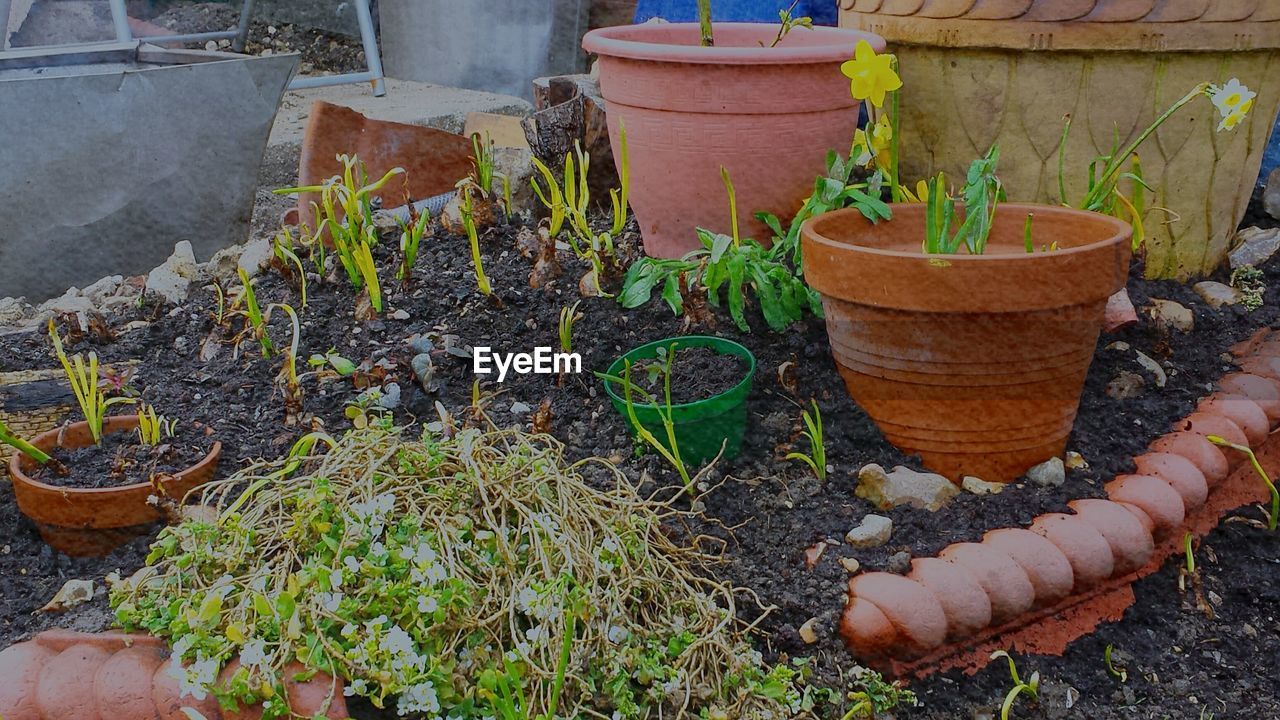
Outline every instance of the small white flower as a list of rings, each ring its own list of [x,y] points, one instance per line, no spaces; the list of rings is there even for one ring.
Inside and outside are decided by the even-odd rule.
[[[254,639],[245,643],[241,649],[240,654],[240,661],[243,666],[249,667],[260,668],[265,667],[267,659],[264,640],[259,639]]]
[[[336,569],[330,572],[329,579],[330,585],[333,590],[336,591],[341,588],[343,581],[343,574],[341,570]]]
[[[1238,78],[1232,78],[1220,87],[1210,87],[1210,97],[1213,103],[1223,117],[1226,118],[1239,111],[1247,112],[1257,94],[1241,83]]]
[[[420,613],[427,614],[434,613],[438,608],[438,603],[435,597],[427,596],[420,596],[418,599],[418,610]]]
[[[349,639],[354,636],[358,629],[356,626],[348,623],[340,630],[340,634],[345,638]]]
[[[610,643],[617,644],[624,642],[629,636],[629,632],[624,628],[617,626],[610,626],[607,632],[607,637]]]
[[[350,684],[345,687],[344,692],[344,696],[350,697],[358,694],[363,695],[367,692],[367,682],[363,679],[356,678]]]
[[[523,587],[517,594],[515,600],[516,607],[518,611],[527,614],[538,600],[538,593],[530,587]]]
[[[387,551],[384,544],[380,541],[376,541],[371,544],[369,552],[371,557],[377,558],[381,558],[387,555]]]
[[[530,628],[525,631],[525,637],[529,642],[534,643],[545,640],[549,637],[549,632],[544,625],[537,625]]]
[[[344,597],[343,593],[339,592],[321,592],[317,594],[317,598],[322,608],[331,613],[336,613]]]
[[[344,564],[349,571],[356,574],[360,573],[360,562],[353,556],[348,555],[344,559]]]
[[[220,666],[219,661],[215,658],[206,659],[198,655],[197,661],[184,668],[178,655],[174,655],[167,672],[172,677],[177,681],[181,697],[191,696],[198,701],[202,701],[206,699],[209,689],[216,680]]]

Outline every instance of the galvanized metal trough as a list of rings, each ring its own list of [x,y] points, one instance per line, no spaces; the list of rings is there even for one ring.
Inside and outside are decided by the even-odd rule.
[[[0,52],[0,296],[26,296],[30,302],[60,295],[68,286],[83,286],[109,274],[142,274],[164,261],[177,241],[189,240],[201,261],[222,247],[246,240],[260,164],[281,97],[298,65],[298,55],[254,57],[207,51],[166,49],[138,42]]]

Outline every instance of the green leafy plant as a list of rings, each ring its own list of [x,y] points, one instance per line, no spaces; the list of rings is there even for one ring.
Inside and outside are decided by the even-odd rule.
[[[1266,290],[1265,275],[1262,271],[1252,266],[1247,265],[1236,268],[1232,273],[1229,280],[1230,285],[1241,292],[1241,304],[1247,311],[1252,312],[1262,307],[1265,303],[1264,299]]]
[[[400,241],[401,261],[397,274],[397,279],[407,285],[416,262],[421,241],[430,223],[430,212],[425,208],[419,212],[410,203],[410,220],[407,224],[403,221],[398,221],[401,231]]]
[[[464,182],[460,188],[460,213],[469,242],[478,288],[483,295],[488,296],[492,295],[492,288],[484,271],[477,230],[474,217],[474,201],[472,195],[472,187],[470,183]]]
[[[203,487],[199,500],[215,513],[164,529],[152,546],[145,571],[113,585],[110,600],[122,627],[164,637],[173,649],[171,669],[186,692],[210,693],[229,707],[261,700],[267,720],[290,713],[283,680],[299,671],[332,673],[343,680],[348,693],[403,714],[461,720],[601,717],[637,720],[687,715],[707,718],[804,717],[802,679],[791,665],[768,666],[747,643],[737,616],[738,593],[709,579],[702,570],[709,556],[675,544],[662,528],[671,507],[641,498],[618,470],[601,459],[567,462],[561,445],[546,435],[455,426],[449,436],[426,431],[420,440],[406,439],[401,429],[380,423],[348,434],[321,455],[317,444],[333,441],[316,433],[301,439],[284,459],[256,463]],[[608,490],[597,490],[582,477],[587,468],[616,478]],[[240,668],[220,679],[226,659],[239,656]]]
[[[1206,438],[1216,445],[1234,450],[1243,453],[1248,457],[1253,468],[1266,486],[1271,496],[1270,507],[1267,524],[1268,530],[1274,532],[1280,522],[1280,492],[1258,460],[1253,450],[1246,446],[1233,443],[1218,436],[1211,435]]]
[[[177,424],[176,419],[168,419],[157,414],[153,406],[143,402],[137,409],[138,431],[140,442],[147,446],[157,446],[166,438],[172,438]]]
[[[336,349],[331,347],[325,354],[313,354],[308,360],[308,365],[313,368],[318,369],[328,366],[341,377],[349,377],[357,372],[357,364],[337,353]]]
[[[793,0],[789,7],[779,10],[779,16],[780,26],[777,34],[768,47],[776,47],[795,29],[800,27],[812,29],[813,25],[812,18],[807,16],[795,17],[793,13],[800,0]]]
[[[900,705],[909,706],[916,706],[918,702],[916,695],[911,691],[903,688],[900,682],[886,682],[880,673],[864,668],[858,668],[856,672],[856,680],[861,689],[848,693],[847,698],[850,703],[849,709],[841,716],[841,720],[875,720],[882,713],[888,713]]]
[[[1038,672],[1033,672],[1026,682],[1021,679],[1014,660],[1006,651],[996,651],[990,656],[993,660],[1003,658],[1007,660],[1013,686],[1006,696],[1001,708],[1001,720],[1009,720],[1013,704],[1021,694],[1026,694],[1034,703],[1038,698],[1040,678]]]
[[[61,365],[87,424],[95,444],[101,444],[103,427],[107,411],[112,405],[132,403],[133,399],[125,397],[108,397],[101,377],[98,358],[95,352],[89,351],[87,362],[80,353],[68,358],[53,320],[50,319],[47,326],[48,334],[54,353]]]
[[[299,287],[301,306],[305,309],[307,305],[307,280],[305,271],[300,257],[296,254],[294,237],[287,228],[283,228],[272,240],[273,255],[279,263],[281,268],[288,268],[290,273],[296,275],[296,281]]]
[[[64,476],[68,473],[67,468],[62,463],[14,433],[4,422],[0,420],[0,444],[8,445],[40,465],[48,467],[57,474]]]
[[[1183,539],[1185,566],[1185,570],[1188,575],[1194,575],[1196,571],[1196,564],[1193,549],[1193,536],[1190,532],[1186,532]]]
[[[568,353],[572,352],[572,338],[574,325],[576,321],[582,318],[582,314],[577,311],[581,301],[576,301],[570,306],[562,307],[559,314],[558,333],[561,348],[564,353]]]
[[[995,171],[999,156],[999,148],[993,146],[986,156],[971,165],[962,192],[964,207],[964,219],[952,233],[951,228],[957,217],[955,201],[947,192],[944,175],[940,173],[927,182],[925,234],[922,250],[925,254],[955,254],[963,246],[971,255],[984,254],[991,231],[998,203],[1004,199],[1004,192]]]
[[[736,197],[728,173],[724,171],[723,176],[730,201],[732,235],[721,235],[700,228],[696,231],[703,247],[679,259],[642,258],[633,263],[626,273],[618,300],[625,308],[639,307],[649,301],[655,288],[661,287],[661,297],[677,316],[684,313],[686,293],[705,293],[708,303],[720,308],[722,291],[730,316],[743,332],[751,331],[745,314],[747,290],[751,290],[769,327],[779,333],[802,318],[806,311],[821,316],[821,299],[786,262],[788,249],[782,242],[767,250],[755,240],[737,237]]]
[[[266,321],[257,299],[252,280],[243,268],[238,268],[237,272],[241,281],[242,297],[245,303],[245,315],[249,325],[248,329],[260,345],[263,357],[268,359],[274,355],[275,349],[268,332]]]
[[[680,477],[686,493],[693,497],[695,482],[681,456],[675,428],[671,397],[671,371],[676,353],[674,343],[658,356],[662,364],[654,363],[651,367],[659,367],[663,386],[662,398],[658,398],[632,382],[633,363],[628,359],[624,364],[624,373],[622,378],[599,372],[595,374],[603,380],[617,384],[622,388],[627,417],[638,436],[672,466]],[[636,395],[642,396],[642,401],[655,410],[661,419],[665,432],[666,444],[659,440],[650,430],[640,423],[636,410]]]
[[[825,481],[827,474],[823,427],[821,412],[815,400],[811,400],[812,408],[812,414],[808,409],[802,410],[802,420],[805,427],[802,434],[809,440],[810,450],[810,455],[798,452],[793,452],[786,455],[786,459],[800,461],[809,466],[820,481]]]
[[[372,254],[372,242],[359,243],[353,250],[352,255],[369,301],[370,307],[375,314],[381,313],[383,308],[383,299],[381,285],[377,273],[377,269]],[[369,233],[374,234],[374,229],[370,226]]]

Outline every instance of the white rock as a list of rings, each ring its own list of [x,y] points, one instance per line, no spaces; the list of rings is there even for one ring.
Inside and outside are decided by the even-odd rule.
[[[1194,315],[1192,311],[1179,303],[1173,301],[1153,298],[1148,306],[1144,310],[1154,323],[1163,330],[1168,331],[1190,332],[1194,327]]]
[[[859,470],[856,494],[883,509],[906,505],[932,511],[938,511],[961,491],[956,485],[941,475],[918,472],[902,466],[895,467],[893,471],[888,473],[878,464],[870,464]]]
[[[1142,394],[1145,383],[1143,376],[1123,369],[1107,385],[1105,391],[1108,397],[1119,400],[1135,398]]]
[[[1236,246],[1228,255],[1230,266],[1233,270],[1244,266],[1258,266],[1264,263],[1274,255],[1280,248],[1280,228],[1263,229],[1256,227],[1249,227],[1237,232],[1235,239]],[[1276,191],[1280,196],[1280,187]],[[1272,179],[1276,177],[1273,172]]]
[[[893,526],[892,520],[886,517],[872,514],[865,516],[858,527],[854,528],[847,533],[845,539],[850,546],[856,549],[863,549],[879,547],[887,543],[891,535]]]
[[[146,288],[146,292],[160,295],[169,303],[178,304],[184,300],[191,284],[200,273],[189,241],[181,241],[175,245],[173,254],[160,266],[149,272]]]
[[[238,259],[237,268],[244,270],[249,277],[254,277],[268,265],[273,255],[273,250],[270,238],[261,238],[245,244]]]
[[[1243,294],[1238,289],[1222,283],[1210,281],[1203,281],[1195,284],[1192,289],[1209,305],[1214,308],[1219,308],[1225,305],[1234,305],[1240,302]]]
[[[229,280],[236,277],[240,260],[245,249],[245,245],[237,244],[222,249],[216,252],[202,268],[204,276],[208,278],[217,278],[223,280]]]
[[[37,308],[36,317],[42,321],[55,314],[70,313],[87,313],[95,310],[95,305],[91,300],[80,295],[79,289],[72,287],[62,296],[45,301]]]
[[[394,320],[401,320],[399,321],[409,320],[411,317],[410,313],[402,309],[398,309],[391,313],[389,317]]]
[[[962,480],[961,486],[963,490],[975,495],[982,496],[999,494],[1005,487],[1005,483],[992,482],[988,482],[974,476],[965,476]]]
[[[24,298],[5,297],[0,299],[0,326],[18,324],[30,317],[35,310],[30,304],[26,303]]]
[[[1073,451],[1067,451],[1064,465],[1068,469],[1088,469],[1089,465],[1087,461],[1079,452]]]
[[[100,305],[108,298],[117,294],[124,281],[123,275],[111,275],[103,278],[87,287],[81,291],[81,295],[88,299],[95,305]]]
[[[528,404],[517,401],[512,404],[510,410],[511,414],[516,415],[529,413],[532,409]]]
[[[1043,487],[1059,487],[1065,482],[1065,465],[1061,458],[1055,457],[1031,468],[1027,473],[1027,480],[1033,484]]]

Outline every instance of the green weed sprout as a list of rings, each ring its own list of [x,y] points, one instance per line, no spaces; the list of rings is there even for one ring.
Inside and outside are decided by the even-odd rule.
[[[1247,455],[1255,471],[1263,481],[1270,493],[1271,498],[1270,509],[1268,516],[1268,530],[1274,532],[1280,522],[1280,492],[1258,460],[1253,450],[1246,446],[1236,444],[1217,436],[1209,435],[1207,439],[1218,446],[1225,447],[1241,452]]]
[[[625,122],[619,119],[619,151],[618,174],[620,182],[620,189],[610,189],[610,195],[613,213],[613,220],[610,232],[612,236],[619,236],[625,227],[627,214],[629,189],[629,155]]]
[[[532,188],[542,204],[547,208],[550,214],[548,231],[552,238],[557,237],[563,228],[567,213],[564,196],[554,174],[536,155],[532,160],[534,167],[542,177],[546,185],[546,190],[538,183],[537,177],[531,178]]]
[[[874,720],[883,712],[888,712],[899,705],[917,706],[917,697],[913,692],[902,687],[899,681],[886,682],[881,674],[869,669],[861,669],[857,675],[858,683],[862,686],[861,690],[848,693],[847,698],[852,705],[840,720]]]
[[[566,154],[564,177],[564,198],[571,232],[577,237],[570,238],[575,247],[575,253],[581,258],[585,252],[579,247],[578,242],[589,243],[594,235],[590,227],[588,218],[590,199],[588,179],[590,156],[582,148],[580,142],[575,141],[574,152]]]
[[[87,364],[82,354],[77,353],[73,358],[68,358],[52,318],[48,323],[48,332],[55,354],[64,370],[71,388],[88,426],[95,444],[101,444],[103,425],[107,410],[113,405],[134,402],[130,399],[122,397],[107,398],[100,379],[99,362],[95,352],[89,351]]]
[[[168,419],[158,415],[152,405],[144,403],[137,408],[138,430],[140,442],[146,446],[155,446],[160,444],[163,439],[173,437],[177,421]]]
[[[1193,538],[1192,533],[1186,532],[1183,539],[1185,562],[1185,570],[1188,575],[1194,575],[1196,571],[1196,564],[1193,549]]]
[[[374,313],[381,313],[383,308],[383,299],[381,287],[371,250],[372,242],[357,243],[353,251],[352,256]],[[372,227],[368,226],[368,235],[375,236],[377,231]]]
[[[301,306],[305,309],[307,305],[307,279],[301,260],[295,251],[295,245],[293,235],[287,228],[283,228],[280,233],[275,236],[272,241],[273,252],[278,260],[287,267],[291,263],[294,270],[297,274],[300,292]]]
[[[989,657],[993,659],[1005,658],[1008,662],[1010,674],[1014,685],[1005,698],[1001,708],[1001,720],[1009,720],[1012,707],[1019,695],[1025,694],[1034,702],[1038,697],[1040,678],[1038,672],[1034,672],[1026,682],[1021,681],[1014,659],[1005,651],[996,651]]]
[[[256,296],[251,279],[243,268],[237,268],[238,273],[243,289],[243,295],[246,305],[246,313],[253,334],[258,341],[264,358],[269,358],[275,353],[275,349],[267,331],[266,322]]]
[[[418,255],[420,243],[430,222],[430,212],[424,208],[420,213],[414,210],[410,205],[411,219],[409,223],[399,221],[401,230],[400,245],[402,259],[396,278],[406,285],[408,283]]]
[[[1241,292],[1241,304],[1247,311],[1252,312],[1262,307],[1265,303],[1265,292],[1267,288],[1264,273],[1252,265],[1245,265],[1234,269],[1230,277],[1229,284]]]
[[[1108,673],[1119,680],[1123,683],[1127,681],[1127,670],[1122,667],[1117,667],[1113,662],[1113,645],[1108,644],[1104,651],[1104,660]]]
[[[481,293],[488,297],[493,293],[489,280],[485,274],[480,249],[478,235],[474,219],[474,206],[471,191],[471,183],[464,181],[460,189],[460,210],[465,230],[468,238],[477,281],[477,286]]]
[[[269,309],[279,309],[286,313],[290,319],[292,330],[292,338],[290,346],[285,352],[285,358],[281,373],[286,410],[285,425],[295,425],[303,409],[303,400],[297,368],[297,362],[300,340],[300,325],[299,318],[294,308],[287,304],[272,304]]]
[[[51,468],[55,472],[60,475],[66,475],[68,471],[64,465],[46,453],[15,434],[4,422],[0,420],[0,443],[11,447],[25,455],[38,464]]]
[[[621,378],[597,372],[597,376],[606,381],[620,384],[623,390],[626,412],[631,424],[636,430],[637,434],[674,468],[681,478],[685,491],[692,497],[694,493],[694,481],[681,457],[677,439],[675,433],[671,397],[671,369],[675,354],[675,343],[665,353],[662,369],[664,388],[663,402],[659,404],[658,399],[631,382],[632,364],[628,359],[624,365],[624,373]],[[667,441],[666,446],[650,431],[641,424],[635,410],[634,393],[639,393],[645,396],[645,401],[658,412],[665,430]]]
[[[797,452],[788,453],[786,460],[798,460],[809,466],[820,481],[825,481],[827,476],[823,426],[820,410],[815,400],[811,400],[812,406],[812,413],[807,409],[802,412],[802,419],[806,427],[803,433],[810,443],[810,456]]]
[[[1004,200],[1004,192],[1000,181],[995,172],[999,157],[998,147],[993,146],[985,157],[971,164],[962,193],[966,218],[952,234],[951,227],[957,215],[955,199],[947,193],[945,176],[942,172],[928,181],[927,188],[925,237],[922,249],[925,254],[956,254],[963,245],[970,254],[976,255],[984,253],[991,232],[998,203]]]
[[[581,301],[576,301],[572,306],[561,307],[559,318],[558,332],[561,348],[563,352],[568,353],[572,352],[572,340],[573,328],[576,321],[582,318],[582,314],[577,311]]]
[[[730,212],[731,226],[731,236],[734,249],[739,249],[741,245],[741,239],[739,229],[738,211],[736,197],[736,191],[727,168],[721,166],[720,172],[721,178],[727,194]]]

